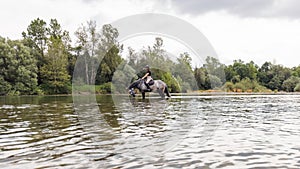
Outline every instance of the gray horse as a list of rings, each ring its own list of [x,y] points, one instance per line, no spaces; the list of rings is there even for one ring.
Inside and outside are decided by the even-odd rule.
[[[153,90],[153,92],[157,91],[161,97],[161,98],[165,98],[165,92],[168,97],[171,97],[167,87],[166,83],[165,83],[161,80],[152,80],[152,84],[151,82],[151,80],[149,84],[152,92]],[[139,90],[142,94],[142,98],[145,99],[145,92],[150,92],[147,88],[146,84],[145,86],[145,81],[143,79],[139,79],[131,84],[128,88],[129,90],[129,92],[134,98],[135,96],[134,88],[140,89]]]

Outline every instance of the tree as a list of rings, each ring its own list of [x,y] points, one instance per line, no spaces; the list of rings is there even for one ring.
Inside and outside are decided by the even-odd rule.
[[[133,48],[129,47],[128,48],[128,65],[135,69],[137,69],[137,66],[138,54]]]
[[[192,65],[191,63],[192,59],[189,54],[190,53],[185,52],[183,53],[181,53],[178,59],[177,59],[179,63],[186,65],[184,66],[187,67],[191,72],[192,70]]]
[[[38,84],[42,83],[41,82],[40,76],[39,71],[40,73],[40,69],[43,65],[44,61],[44,55],[46,50],[48,37],[47,36],[47,25],[45,21],[39,18],[35,19],[34,19],[27,28],[27,30],[26,32],[22,32],[23,40],[24,44],[31,49],[30,52],[35,58],[37,60],[38,74]]]
[[[205,68],[201,67],[202,68],[195,68],[194,72],[194,76],[196,80],[198,88],[199,89],[206,90],[204,89],[209,89],[209,80],[208,82],[209,78],[208,79],[207,75],[208,74]]]
[[[294,92],[300,92],[300,83],[298,83],[294,89]]]
[[[69,42],[70,44],[70,40],[69,33],[66,31],[62,30],[61,26],[56,19],[51,19],[49,26],[47,30],[49,37],[48,44],[48,48],[47,52],[44,57],[45,63],[42,67],[41,70],[42,87],[46,93],[51,94],[70,93],[70,76],[68,72],[68,59],[71,54],[69,53],[70,47]]]
[[[246,64],[243,64],[245,63],[241,60],[235,60],[233,66],[233,70],[235,71],[238,76],[239,74],[239,76],[241,80],[247,77],[248,77],[248,70]]]
[[[273,76],[270,72],[272,65],[270,62],[265,62],[258,70],[257,78],[261,85],[266,86],[267,86],[267,85],[271,80],[273,77]]]
[[[47,43],[47,25],[45,21],[41,19],[37,18],[38,19],[33,20],[27,28],[27,34],[26,32],[22,32],[23,37],[26,43],[25,44],[37,51],[37,55],[39,55],[39,57],[43,57],[46,49]]]
[[[256,65],[255,64],[253,61],[250,61],[250,62],[246,64],[247,70],[247,77],[251,80],[255,80],[257,79],[257,75],[258,69],[257,71],[258,66]]]
[[[208,78],[209,76],[210,88],[213,89],[218,88],[222,86],[222,82],[220,78],[214,75],[209,75]]]
[[[11,95],[28,94],[35,94],[37,89],[37,71],[36,60],[34,56],[30,54],[30,49],[23,44],[22,41],[15,40],[15,41],[5,39],[0,37],[0,70],[1,68],[0,77],[1,85],[0,94],[2,95],[13,94]]]
[[[123,60],[122,59],[120,55],[119,57],[119,48],[118,50],[117,46],[114,46],[109,49],[109,50],[105,55],[101,62],[99,67],[98,72],[96,79],[96,84],[101,84],[109,82],[111,82],[114,74],[117,69],[117,68],[119,65]]]
[[[78,59],[79,59],[84,62],[84,66],[80,67],[83,68],[84,75],[82,75],[82,69],[78,70],[81,72],[76,72],[76,74],[80,77],[84,77],[85,79],[86,84],[92,84],[95,82],[96,72],[96,67],[99,66],[99,58],[97,58],[96,54],[100,41],[100,34],[96,31],[97,26],[95,21],[88,21],[86,26],[82,24],[82,26],[78,28],[75,34],[77,38],[77,43],[78,47],[77,47],[79,55]]]
[[[122,61],[121,56],[119,55],[122,49],[122,45],[117,42],[117,38],[119,34],[116,28],[114,28],[109,24],[103,26],[101,32],[97,31],[96,21],[88,21],[87,26],[83,25],[79,27],[75,34],[77,38],[78,52],[79,54],[78,59],[79,62],[77,66],[81,68],[78,72],[75,72],[78,77],[83,77],[87,85],[88,84],[101,84],[109,82],[112,80],[112,77],[117,67]]]
[[[50,40],[48,47],[48,51],[45,57],[46,64],[41,68],[42,83],[42,87],[46,93],[51,94],[69,93],[70,91],[70,77],[67,71],[67,61],[68,53],[61,39],[58,39],[53,36]]]
[[[227,65],[229,66],[225,66],[224,72],[225,70],[225,76],[227,82],[228,80],[228,82],[232,81],[235,76],[237,76],[236,70],[235,72],[233,66],[234,65]],[[235,83],[234,81],[233,83]]]
[[[11,84],[4,79],[3,75],[0,75],[0,87],[1,85],[0,91],[0,95],[6,95],[10,92],[12,88]]]
[[[281,90],[282,88],[282,82],[279,77],[278,75],[275,75],[266,85],[269,89],[274,90]]]
[[[185,90],[194,90],[198,89],[193,70],[192,71],[191,60],[192,60],[188,53],[185,52],[185,53],[180,54],[179,58],[177,59],[178,63],[176,64],[175,64],[173,72],[174,72],[174,76],[177,78],[180,77],[180,79],[186,84],[182,85],[181,83],[182,87],[188,88]]]
[[[142,69],[145,65],[150,65],[151,67],[155,67],[156,69],[160,69],[166,72],[171,71],[170,66],[170,61],[168,57],[167,56],[166,51],[163,47],[163,45],[164,43],[162,38],[156,36],[155,41],[153,46],[148,46],[147,48],[142,50],[141,54],[139,56],[140,59],[138,61],[137,66],[138,64],[138,69]]]
[[[267,62],[266,63],[262,65],[263,66],[259,69],[258,76],[259,82],[264,86],[272,90],[284,90],[282,84],[283,86],[283,82],[288,79],[291,75],[291,70],[288,68],[284,67],[281,65],[274,65]]]
[[[296,66],[298,67],[293,67],[292,70],[292,75],[298,77],[300,77],[300,66]]]
[[[284,81],[283,84],[283,89],[288,92],[293,92],[295,88],[297,85],[298,84],[300,83],[300,79],[299,77],[291,76],[291,77]]]
[[[103,25],[101,35],[101,42],[98,47],[98,52],[97,50],[98,57],[101,62],[97,72],[96,79],[96,84],[101,84],[109,82],[111,82],[114,74],[118,67],[123,61],[123,60],[120,55],[122,48],[124,47],[117,42],[117,38],[119,34],[116,28],[114,28],[109,24],[107,25]]]
[[[217,77],[221,80],[222,83],[225,83],[226,79],[225,72],[224,73],[225,67],[225,65],[221,63],[220,62],[218,59],[210,56],[207,56],[206,61],[206,63],[202,66],[205,68],[206,68],[209,75],[212,75],[212,77],[216,76]]]

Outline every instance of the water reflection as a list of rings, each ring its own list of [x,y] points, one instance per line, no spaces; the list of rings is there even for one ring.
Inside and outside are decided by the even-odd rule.
[[[110,95],[106,95],[102,96],[98,96],[96,101],[97,101],[99,108],[100,112],[103,116],[104,119],[109,126],[113,128],[119,128],[120,126],[119,121],[118,123],[118,118],[122,117],[121,116],[121,114],[115,108],[115,107],[112,96]]]
[[[0,168],[300,168],[300,146],[298,142],[300,138],[300,127],[299,118],[300,96],[295,95],[285,96],[180,96],[167,100],[162,100],[153,96],[143,100],[137,98],[131,99],[127,96],[118,96],[105,95],[96,97],[88,96],[71,97],[67,96],[49,96],[0,97]]]

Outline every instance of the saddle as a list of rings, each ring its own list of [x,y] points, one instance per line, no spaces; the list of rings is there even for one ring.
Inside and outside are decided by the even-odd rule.
[[[148,86],[150,86],[154,84],[154,80],[150,80],[148,84],[150,85]]]

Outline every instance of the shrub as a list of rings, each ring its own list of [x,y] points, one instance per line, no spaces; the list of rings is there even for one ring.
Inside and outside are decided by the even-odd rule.
[[[222,82],[220,78],[214,75],[209,75],[209,79],[211,88],[214,89],[222,86]]]
[[[12,86],[0,76],[0,87],[1,85],[0,90],[0,95],[7,95],[10,91],[12,88]]]
[[[270,92],[270,89],[268,89],[264,86],[258,85],[254,87],[253,92]]]
[[[226,82],[222,87],[222,89],[226,91],[227,92],[233,92],[234,90],[234,84],[231,82]]]
[[[107,82],[109,83],[103,83],[105,84],[95,86],[95,93],[100,94],[105,94],[112,93],[114,90],[115,92],[114,87],[111,82]]]
[[[234,88],[236,91],[241,90],[242,92],[246,91],[246,90],[245,86],[241,83],[236,83],[234,86]]]
[[[296,85],[300,83],[300,79],[299,77],[291,76],[291,77],[284,81],[283,84],[283,89],[288,92],[293,92],[296,86]]]
[[[70,94],[72,90],[72,87],[69,81],[68,83],[57,85],[55,84],[57,83],[50,83],[52,84],[48,83],[47,84],[45,83],[40,85],[40,89],[41,88],[43,92],[41,93],[50,94]]]
[[[294,89],[294,92],[300,92],[300,83],[298,83]]]
[[[257,81],[253,80],[248,79],[250,78],[246,78],[244,79],[239,82],[235,84],[234,85],[232,91],[253,92],[270,92],[270,90],[265,87],[260,85]],[[229,82],[228,85],[231,85]],[[229,88],[228,86],[227,88]]]
[[[180,88],[180,84],[182,81],[180,78],[179,80],[171,75],[171,73],[167,72],[168,73],[164,73],[161,77],[161,80],[165,82],[169,88],[170,92],[175,93],[181,92]]]

